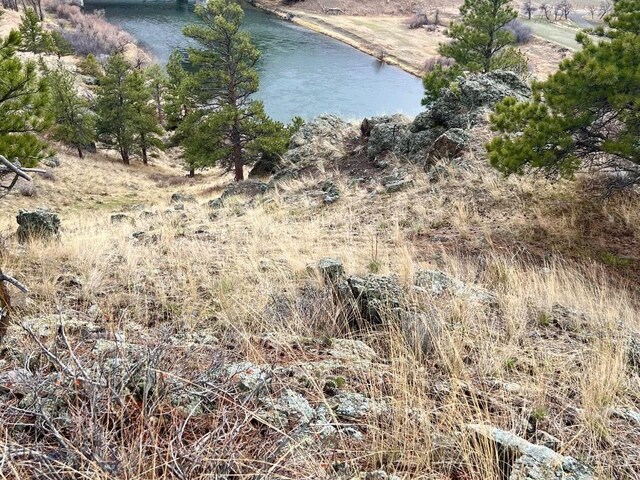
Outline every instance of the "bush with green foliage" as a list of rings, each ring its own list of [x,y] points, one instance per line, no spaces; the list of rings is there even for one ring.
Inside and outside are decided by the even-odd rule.
[[[47,82],[38,75],[36,63],[32,62],[22,62],[16,55],[17,50],[22,46],[22,39],[20,33],[12,30],[6,38],[0,40],[0,154],[11,160],[17,159],[25,166],[34,166],[44,155],[46,145],[34,135],[43,131],[50,125],[50,115],[47,107],[49,99]]]
[[[505,174],[522,173],[531,170],[541,171],[550,176],[570,176],[583,166],[625,172],[623,184],[637,184],[640,179],[640,0],[620,0],[616,4],[612,15],[607,19],[611,40],[595,43],[582,33],[577,37],[583,48],[561,64],[559,70],[546,81],[534,84],[532,101],[518,102],[510,98],[497,105],[491,120],[493,129],[501,133],[487,145],[491,164]]]

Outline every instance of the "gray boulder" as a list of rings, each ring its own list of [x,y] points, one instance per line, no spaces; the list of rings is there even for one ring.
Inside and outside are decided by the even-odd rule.
[[[439,296],[446,293],[454,296],[461,297],[472,302],[493,307],[497,306],[498,302],[497,296],[493,293],[481,287],[469,285],[440,271],[428,270],[421,270],[415,273],[414,282],[415,286],[425,290],[430,293]]]
[[[443,91],[438,99],[427,107],[426,111],[416,117],[411,127],[411,132],[420,132],[439,126],[447,128],[459,128],[466,129],[476,124],[481,119],[500,101],[508,97],[513,97],[520,101],[528,99],[531,94],[530,87],[514,73],[505,71],[496,71],[483,74],[474,74],[465,78],[461,77],[452,87]]]
[[[240,182],[236,182],[226,189],[225,189],[220,198],[223,200],[230,197],[242,195],[249,197],[254,197],[263,194],[268,190],[268,186],[266,183],[253,179],[249,179]]]
[[[17,233],[19,241],[23,242],[35,238],[51,238],[59,236],[60,220],[58,215],[46,209],[40,208],[32,211],[20,210],[17,216],[17,222],[19,226]]]
[[[372,325],[381,325],[385,319],[402,317],[406,303],[405,293],[399,283],[399,279],[394,276],[381,276],[371,275],[363,278],[354,276],[347,279],[348,286],[357,306],[360,317]]]
[[[346,154],[344,146],[345,140],[356,133],[354,129],[345,121],[334,115],[322,115],[306,123],[291,137],[289,150],[283,156],[284,162],[289,164],[314,163],[320,158],[329,161],[333,161],[341,158]]]
[[[318,270],[324,279],[328,282],[334,284],[342,278],[344,274],[344,268],[343,263],[339,260],[331,258],[324,258],[319,261],[317,265]]]
[[[398,145],[403,143],[409,132],[410,119],[402,115],[392,115],[394,116],[375,117],[371,119],[364,119],[367,124],[367,129],[371,129],[365,138],[368,138],[367,149],[367,154],[370,159],[374,159],[382,153],[395,151]]]
[[[436,139],[430,149],[430,156],[437,159],[442,158],[454,158],[460,156],[469,144],[469,135],[463,130],[459,128],[453,128],[446,131]]]
[[[498,452],[498,458],[504,459],[500,466],[503,471],[504,478],[510,480],[595,480],[595,476],[589,468],[571,457],[562,455],[542,445],[535,445],[509,432],[491,426],[478,424],[471,424],[466,427],[472,434],[479,445],[486,448],[487,442]]]

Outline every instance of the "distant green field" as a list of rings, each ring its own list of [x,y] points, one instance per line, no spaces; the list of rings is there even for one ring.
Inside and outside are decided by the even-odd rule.
[[[535,35],[548,41],[567,48],[574,50],[580,49],[580,45],[575,39],[577,33],[580,29],[567,27],[544,21],[520,19],[524,24],[528,25],[532,28]]]

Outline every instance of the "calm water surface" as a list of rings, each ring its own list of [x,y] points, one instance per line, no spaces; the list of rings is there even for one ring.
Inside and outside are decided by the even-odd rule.
[[[423,90],[419,79],[395,67],[380,65],[377,60],[335,40],[293,25],[245,5],[245,26],[263,54],[260,63],[260,90],[256,96],[264,101],[267,112],[277,120],[288,121],[295,115],[311,118],[323,113],[335,113],[345,118],[358,119],[368,116],[401,112],[415,116],[421,109],[420,102]],[[184,26],[197,21],[193,5],[169,0],[85,0],[86,10],[104,10],[108,20],[129,32],[161,63],[165,64],[174,48],[185,50],[193,43],[181,33]]]

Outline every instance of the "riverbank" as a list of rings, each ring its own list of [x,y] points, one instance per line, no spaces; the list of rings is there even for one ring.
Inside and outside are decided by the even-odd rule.
[[[379,14],[371,14],[372,7],[363,12],[349,9],[340,14],[331,14],[323,13],[312,5],[283,8],[280,3],[273,0],[255,0],[250,2],[255,7],[305,28],[327,36],[349,45],[387,64],[396,66],[413,75],[420,77],[425,74],[425,66],[430,59],[437,57],[439,44],[449,40],[444,31],[457,14],[457,6],[450,4],[430,4],[428,14],[433,19],[437,8],[439,25],[431,26],[429,30],[424,28],[410,29],[407,25],[411,10],[398,7],[390,13],[382,9],[378,9]],[[568,52],[565,44],[554,41],[555,37],[547,38],[537,33],[529,43],[520,47],[530,60],[532,75],[538,79],[544,79],[557,70],[559,64]]]
[[[296,8],[283,9],[272,2],[259,0],[252,3],[255,7],[307,29],[340,41],[387,64],[396,66],[417,77],[423,76],[425,62],[431,57],[437,56],[438,44],[446,40],[443,27],[437,26],[433,31],[427,32],[423,29],[409,29],[406,25],[406,18],[398,16],[388,16],[332,15],[317,13]],[[448,24],[450,15],[446,13],[443,18]]]

